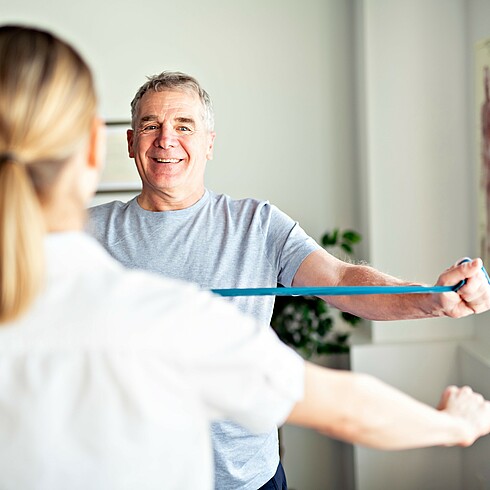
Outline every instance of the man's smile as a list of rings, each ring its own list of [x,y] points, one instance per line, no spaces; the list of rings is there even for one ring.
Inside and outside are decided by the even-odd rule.
[[[169,164],[175,164],[180,162],[184,159],[168,158],[154,158],[152,159],[158,163]]]

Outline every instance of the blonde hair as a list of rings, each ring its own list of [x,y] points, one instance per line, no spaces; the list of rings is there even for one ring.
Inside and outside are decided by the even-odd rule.
[[[40,205],[49,199],[50,191],[63,165],[80,147],[88,136],[96,113],[96,96],[90,70],[79,54],[69,45],[48,32],[22,26],[1,26],[0,31],[0,144],[0,324],[14,320],[29,308],[42,287],[44,271],[44,224]]]

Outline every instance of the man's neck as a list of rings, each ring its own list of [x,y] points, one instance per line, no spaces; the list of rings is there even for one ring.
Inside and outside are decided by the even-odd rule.
[[[184,195],[162,192],[145,192],[144,189],[137,199],[140,207],[148,211],[156,212],[167,211],[172,211],[184,209],[191,207],[203,197],[205,191],[204,187],[197,191]]]

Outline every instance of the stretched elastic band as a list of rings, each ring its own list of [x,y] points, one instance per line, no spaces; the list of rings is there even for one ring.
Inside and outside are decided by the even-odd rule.
[[[226,297],[247,296],[340,296],[363,295],[402,294],[439,294],[449,292],[455,292],[463,286],[466,281],[464,280],[453,286],[419,286],[415,285],[411,286],[341,286],[319,287],[298,287],[264,288],[245,288],[223,289],[211,289],[213,293]],[[484,266],[482,269],[490,285],[490,278]],[[470,259],[465,259],[459,263],[470,261]]]
[[[232,296],[331,296],[371,295],[392,294],[405,294],[428,293],[437,294],[454,291],[456,291],[463,285],[460,283],[454,286],[355,286],[341,286],[319,287],[292,287],[270,288],[246,288],[224,289],[213,289],[212,292],[225,297]]]

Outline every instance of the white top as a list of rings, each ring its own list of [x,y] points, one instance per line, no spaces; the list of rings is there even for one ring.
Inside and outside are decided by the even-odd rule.
[[[191,285],[138,271],[128,271],[111,258],[95,241],[80,232],[50,234],[47,240],[47,285],[28,314],[14,324],[0,326],[0,489],[37,490],[211,489],[213,484],[211,452],[208,425],[211,420],[227,418],[255,431],[265,431],[283,422],[303,391],[303,361],[281,343],[270,328],[259,325],[236,311],[229,303]]]

